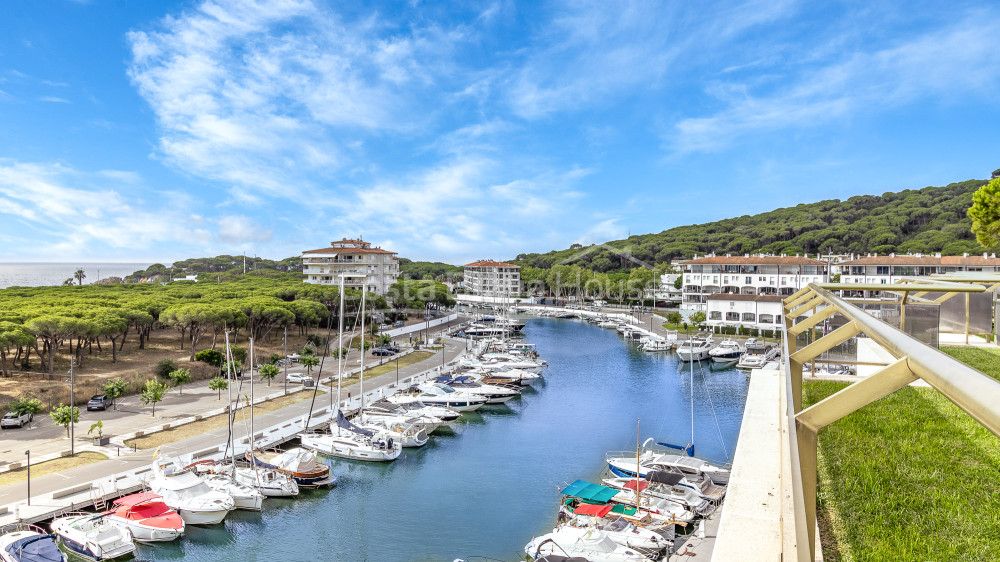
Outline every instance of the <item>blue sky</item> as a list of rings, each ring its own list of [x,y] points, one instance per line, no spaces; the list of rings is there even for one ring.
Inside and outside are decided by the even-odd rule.
[[[312,0],[151,2],[143,0],[6,0],[0,11],[0,261],[162,261],[223,253],[284,257],[359,234],[406,257],[457,263],[567,247],[830,198],[901,190],[989,176],[1000,164],[996,131],[1000,122],[1000,6],[984,2],[802,2],[779,0],[740,2],[361,2]]]

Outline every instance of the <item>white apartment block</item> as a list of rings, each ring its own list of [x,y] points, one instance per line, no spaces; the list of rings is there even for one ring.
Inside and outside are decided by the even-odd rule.
[[[476,295],[498,297],[509,297],[521,294],[520,266],[513,264],[486,260],[482,260],[465,265],[463,283],[465,290],[470,293]]]
[[[759,256],[711,256],[685,261],[680,264],[683,272],[681,310],[707,311],[708,296],[715,294],[767,295],[787,296],[812,282],[827,282],[828,266],[827,262],[804,257],[758,255]]]
[[[658,301],[664,301],[670,303],[680,303],[682,300],[682,290],[674,287],[677,278],[681,277],[681,274],[662,274],[656,288],[646,291],[645,298],[652,298]]]
[[[848,283],[889,284],[897,282],[903,278],[966,272],[1000,272],[1000,259],[994,254],[951,256],[943,256],[939,253],[934,255],[908,254],[871,255],[841,262],[837,265],[841,274],[840,282]],[[847,295],[867,298],[880,298],[880,291],[861,291]]]
[[[781,330],[782,301],[783,297],[776,295],[760,295],[715,293],[707,296],[707,325],[712,326],[754,328],[768,330]]]
[[[330,247],[302,252],[303,268],[306,283],[338,286],[340,282],[339,275],[345,275],[345,287],[356,289],[364,289],[372,293],[385,294],[390,286],[397,282],[399,275],[399,267],[396,253],[376,247],[371,247],[371,243],[358,239],[345,239],[331,243]]]

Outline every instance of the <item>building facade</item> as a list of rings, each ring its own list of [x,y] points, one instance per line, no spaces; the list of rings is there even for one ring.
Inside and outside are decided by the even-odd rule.
[[[707,296],[706,300],[707,312],[707,319],[706,323],[710,326],[754,328],[768,330],[782,330],[781,322],[782,306],[782,296],[774,295],[761,295],[716,293]]]
[[[787,296],[811,283],[828,281],[828,262],[804,257],[776,256],[761,255],[757,256],[711,256],[685,261],[680,264],[683,273],[681,310],[707,311],[708,296],[715,294],[766,295]]]
[[[521,294],[520,267],[514,264],[485,260],[480,260],[464,266],[463,286],[466,292],[476,295],[496,297],[513,297]]]
[[[939,253],[934,255],[916,254],[907,254],[871,255],[841,262],[838,266],[841,276],[840,281],[846,283],[891,284],[908,277],[918,277],[954,273],[987,272],[992,273],[1000,271],[1000,259],[994,254],[951,256],[943,256]],[[867,298],[881,298],[881,291],[856,291],[847,296]]]
[[[330,247],[302,252],[303,270],[306,283],[329,285],[340,285],[340,275],[345,275],[345,288],[361,289],[380,294],[385,294],[390,286],[396,282],[399,276],[399,265],[396,253],[376,247],[371,247],[371,243],[358,239],[345,239],[331,243]]]

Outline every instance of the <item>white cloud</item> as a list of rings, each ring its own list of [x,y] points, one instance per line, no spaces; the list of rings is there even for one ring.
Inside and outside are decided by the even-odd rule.
[[[38,99],[44,102],[55,103],[69,104],[73,103],[64,98],[57,97],[51,96],[45,96]]]
[[[146,251],[151,243],[168,242],[183,244],[197,244],[207,233],[192,228],[185,207],[190,203],[186,196],[174,193],[149,203],[124,194],[134,191],[137,178],[128,172],[109,173],[105,171],[94,173],[83,172],[59,163],[27,163],[0,159],[0,211],[7,223],[20,223],[24,229],[38,232],[40,240],[32,240],[27,256],[42,255],[49,259],[90,255],[96,252],[108,258],[107,251],[135,250]]]
[[[1000,20],[992,14],[976,14],[976,16],[880,49],[843,53],[828,63],[808,67],[782,83],[765,82],[757,86],[739,83],[712,84],[708,90],[726,104],[724,109],[711,116],[681,119],[667,136],[672,149],[680,153],[712,150],[724,147],[743,135],[794,128],[811,127],[853,115],[899,106],[923,98],[951,99],[970,96],[987,96],[995,94],[1000,81]],[[755,95],[754,89],[763,90]]]
[[[435,72],[446,65],[451,43],[463,39],[460,31],[413,26],[397,31],[375,17],[347,23],[329,10],[306,0],[261,1],[207,0],[183,14],[163,19],[155,29],[128,33],[133,59],[128,72],[139,91],[154,110],[161,129],[159,151],[166,160],[184,171],[241,188],[239,196],[301,197],[334,172],[348,165],[346,152],[368,134],[412,129],[428,118],[425,111],[413,110],[422,89],[433,86]]]
[[[708,8],[704,5],[638,0],[623,2],[594,2],[565,2],[558,4],[544,34],[535,39],[516,75],[509,83],[507,94],[514,111],[523,118],[536,119],[558,111],[576,110],[597,105],[608,100],[660,89],[672,70],[694,67],[692,63],[747,30],[789,16],[794,10],[794,1],[750,0]]]
[[[272,239],[272,230],[262,228],[249,217],[228,215],[218,218],[218,237],[225,243],[242,248],[250,246],[255,242],[265,242]]]

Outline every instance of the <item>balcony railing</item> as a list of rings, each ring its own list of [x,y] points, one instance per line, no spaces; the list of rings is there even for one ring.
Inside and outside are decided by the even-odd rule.
[[[795,518],[782,520],[781,529],[783,560],[814,561],[816,535],[818,432],[831,423],[917,380],[923,380],[996,435],[1000,436],[1000,382],[929,346],[864,311],[831,292],[881,290],[902,296],[900,325],[905,330],[906,302],[941,303],[957,294],[981,292],[1000,288],[1000,274],[978,278],[951,276],[905,280],[897,284],[811,284],[786,298],[783,303],[784,328],[782,369],[785,380],[782,432],[788,439],[783,448],[782,471],[783,501],[792,503]],[[802,374],[804,365],[815,360],[822,354],[862,334],[874,341],[895,359],[877,373],[866,377],[806,409],[802,408]],[[797,349],[796,338],[839,316],[841,326]],[[929,293],[944,293],[933,300],[926,298]]]

